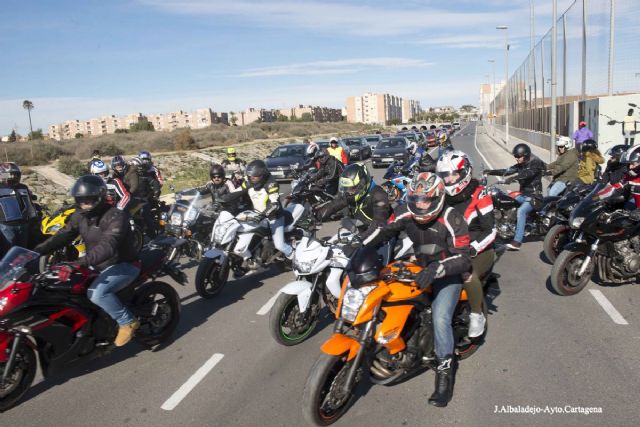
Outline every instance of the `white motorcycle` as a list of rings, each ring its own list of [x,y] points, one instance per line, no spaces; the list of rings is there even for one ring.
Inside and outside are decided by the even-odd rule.
[[[336,235],[327,240],[321,240],[305,236],[297,244],[293,260],[293,267],[296,279],[282,288],[274,305],[270,310],[269,327],[272,336],[279,343],[286,346],[296,345],[307,339],[316,327],[322,306],[326,306],[334,314],[342,289],[342,285],[350,258],[357,247],[352,245],[360,242],[358,235],[351,231],[341,228]],[[412,250],[412,241],[406,236],[395,245],[395,259],[402,259]]]
[[[271,265],[285,260],[284,255],[275,249],[268,219],[263,213],[253,210],[247,210],[234,217],[230,212],[224,211],[220,213],[212,228],[210,248],[205,252],[199,264],[195,282],[196,290],[201,297],[208,299],[215,297],[222,289],[227,282],[230,269],[236,278],[264,271]],[[285,218],[285,240],[291,242],[300,239],[304,234],[304,230],[296,226],[297,221],[301,218],[304,212],[303,206],[296,204],[291,204],[283,210]]]

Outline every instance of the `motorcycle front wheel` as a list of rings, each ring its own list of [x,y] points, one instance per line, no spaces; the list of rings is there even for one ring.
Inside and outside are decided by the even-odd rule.
[[[584,273],[580,276],[578,273],[586,257],[585,253],[578,251],[573,251],[563,250],[558,256],[553,265],[550,276],[552,287],[559,295],[566,296],[577,294],[589,283],[594,269],[594,263],[593,258],[590,262]]]
[[[297,296],[281,293],[270,311],[269,326],[272,337],[279,343],[286,346],[291,346],[296,345],[306,340],[316,327],[318,319],[319,303],[319,298],[314,291],[306,311],[301,314]]]
[[[229,267],[227,263],[222,265],[219,258],[214,259],[205,257],[200,261],[196,275],[195,285],[197,293],[203,298],[208,299],[214,298],[223,288],[227,282],[229,271]]]
[[[353,390],[344,391],[343,387],[354,359],[347,361],[346,355],[336,356],[322,353],[312,368],[308,377],[303,394],[303,416],[311,425],[326,426],[334,423],[346,412],[353,402],[354,398],[354,391],[358,382],[354,382]]]
[[[133,308],[140,322],[140,326],[135,335],[135,340],[146,346],[151,347],[162,343],[169,339],[175,330],[179,322],[181,306],[179,296],[173,287],[164,282],[156,281],[147,284],[137,290],[134,299],[134,304]]]
[[[14,363],[4,384],[0,384],[0,413],[14,407],[30,387],[34,379],[37,368],[37,363],[35,353],[32,348],[23,342],[18,347]],[[0,376],[4,371],[6,363],[0,363]]]
[[[546,258],[552,263],[554,263],[558,255],[562,249],[569,241],[570,227],[566,224],[556,224],[549,229],[545,236],[543,244],[543,251]]]

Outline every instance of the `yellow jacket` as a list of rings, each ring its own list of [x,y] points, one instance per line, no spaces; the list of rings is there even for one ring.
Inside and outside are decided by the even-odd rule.
[[[589,151],[583,155],[579,163],[577,176],[580,181],[586,184],[590,184],[594,182],[595,176],[595,171],[598,164],[604,163],[604,159],[601,154],[598,150],[594,151]]]

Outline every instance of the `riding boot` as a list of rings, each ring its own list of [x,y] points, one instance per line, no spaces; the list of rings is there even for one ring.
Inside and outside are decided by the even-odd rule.
[[[448,355],[443,358],[438,358],[438,365],[435,372],[435,389],[429,400],[429,404],[439,407],[445,407],[452,398],[454,380],[455,370],[455,359],[452,355]]]

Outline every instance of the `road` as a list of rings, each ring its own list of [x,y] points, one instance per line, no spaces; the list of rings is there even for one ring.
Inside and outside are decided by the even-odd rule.
[[[460,364],[452,403],[443,410],[426,404],[433,389],[433,372],[428,372],[394,387],[373,386],[367,390],[336,426],[562,425],[566,426],[637,425],[639,420],[636,398],[640,387],[640,338],[634,298],[636,286],[598,287],[591,283],[584,292],[570,298],[554,295],[547,278],[551,267],[542,260],[540,242],[527,242],[520,252],[507,252],[495,269],[500,274],[499,287],[491,293],[487,341],[474,356]],[[178,288],[183,304],[181,321],[173,343],[152,353],[133,343],[107,356],[35,385],[20,405],[0,416],[2,426],[259,426],[305,426],[300,401],[307,375],[318,355],[321,343],[330,335],[332,319],[326,315],[318,332],[302,345],[287,349],[274,342],[267,331],[269,303],[293,273],[273,273],[230,282],[216,300],[202,300],[194,293],[193,284]],[[483,128],[470,123],[453,138],[454,146],[472,155],[476,173],[482,163],[488,167],[504,167],[511,163],[511,157],[485,136]],[[600,407],[602,413],[525,414],[501,413],[519,407],[545,410]],[[627,324],[617,324],[591,291],[599,291]],[[187,271],[192,281],[196,271],[193,267]],[[373,171],[379,180],[381,168]]]

